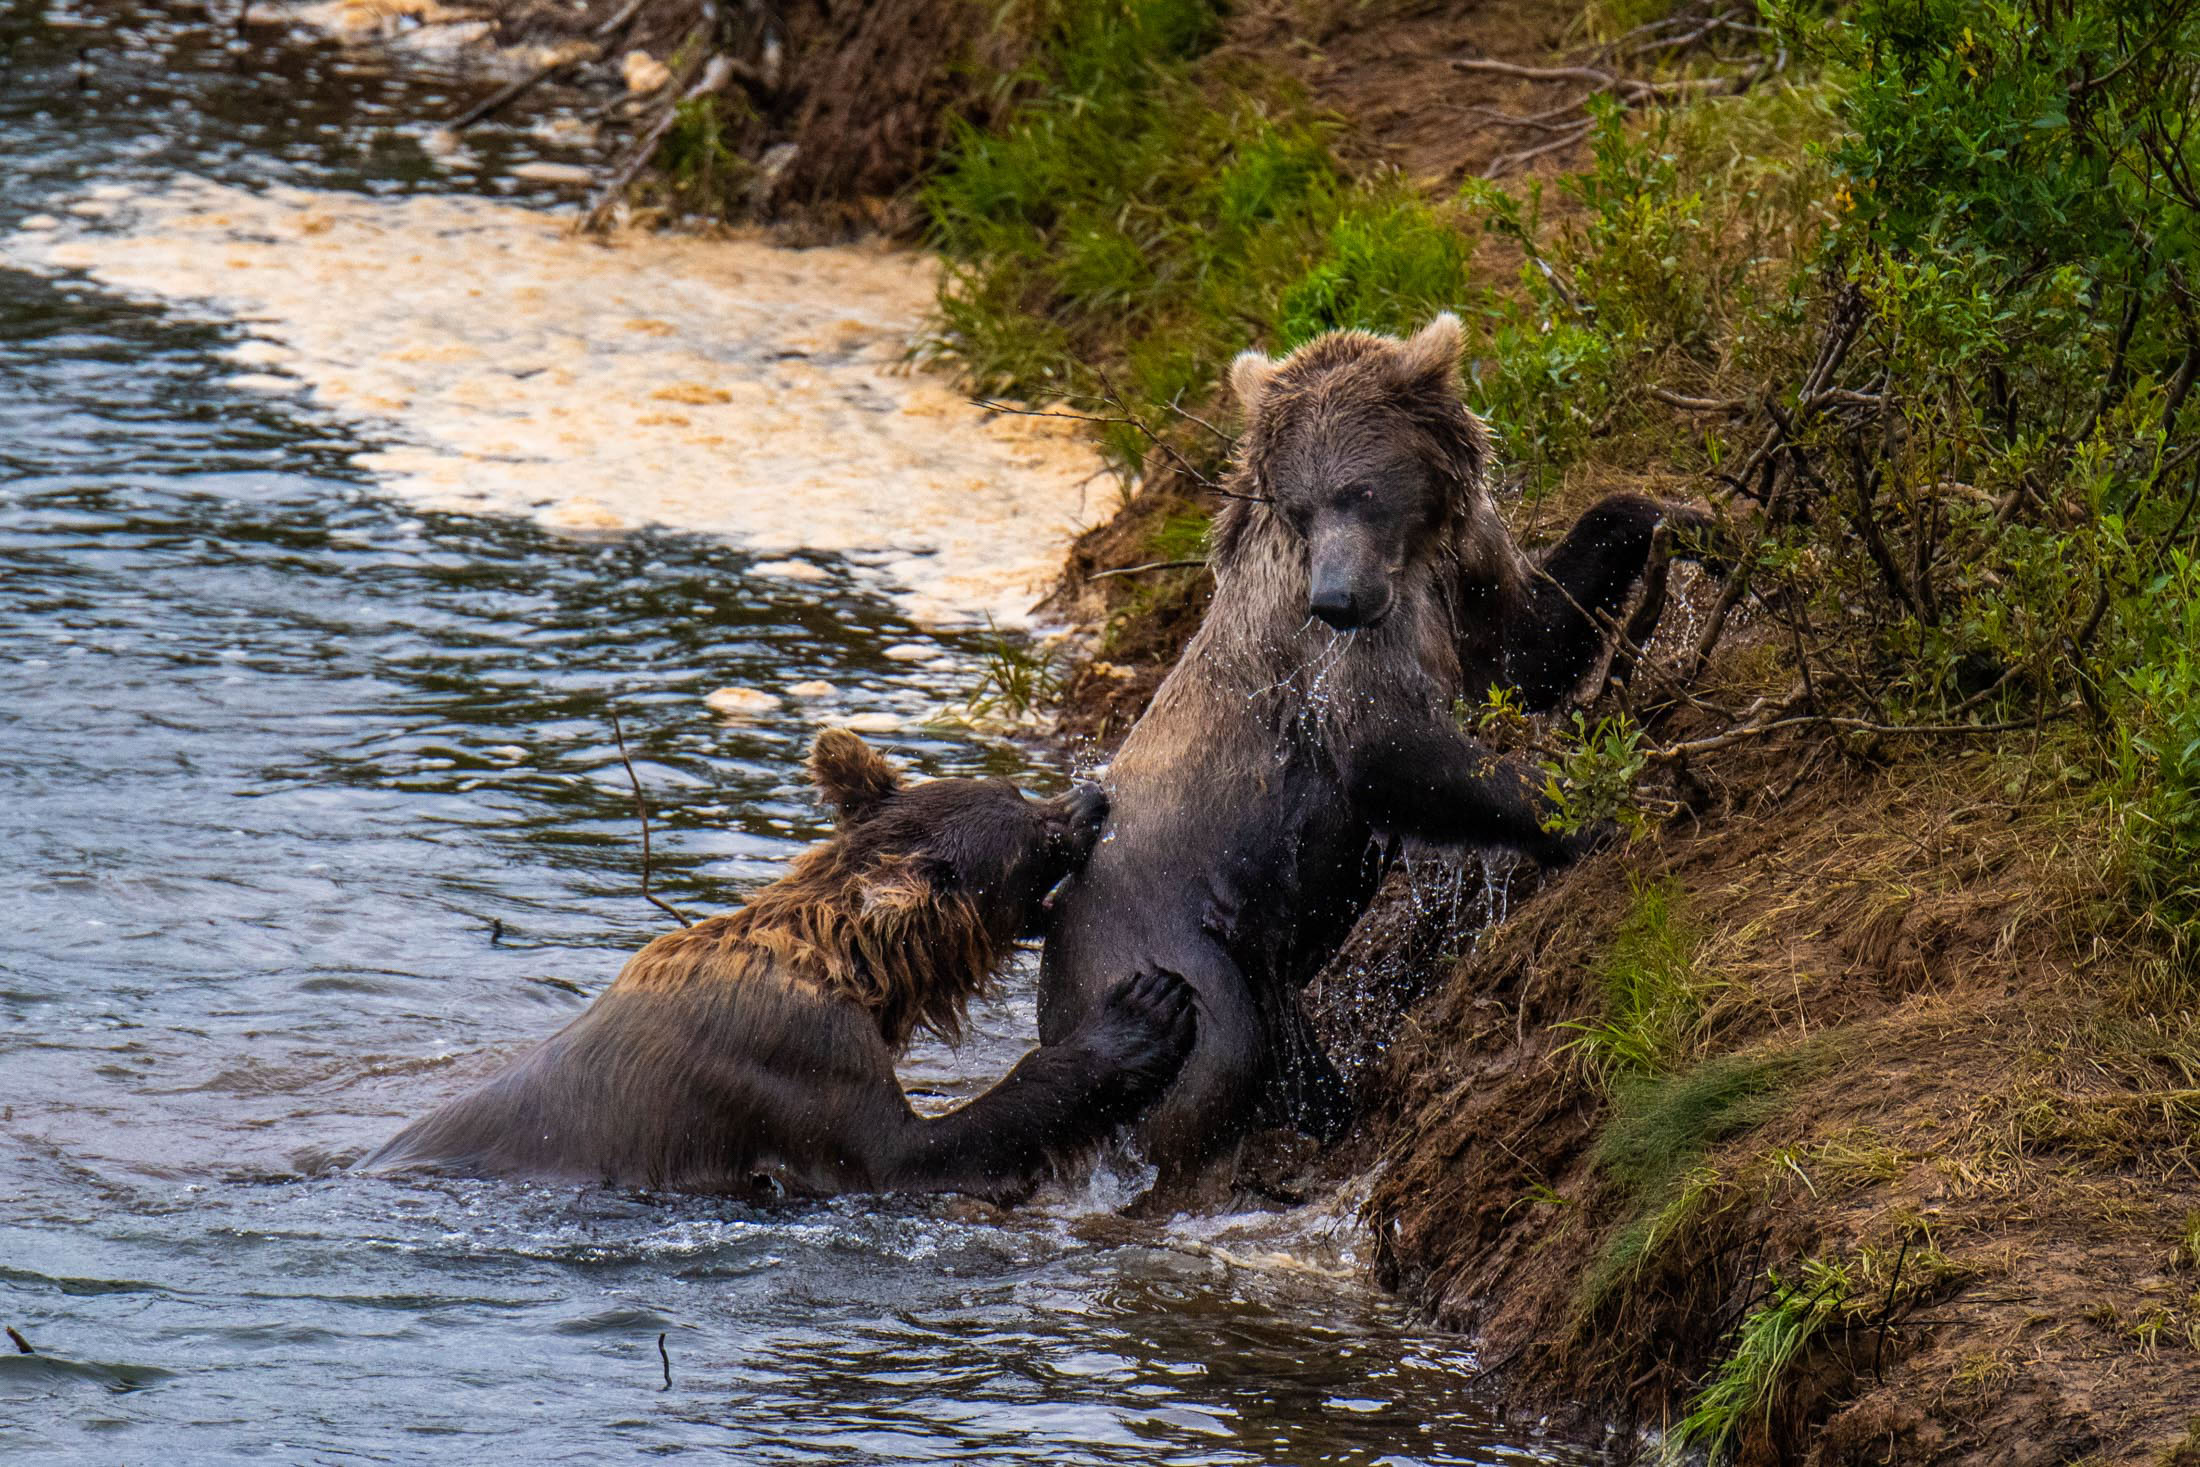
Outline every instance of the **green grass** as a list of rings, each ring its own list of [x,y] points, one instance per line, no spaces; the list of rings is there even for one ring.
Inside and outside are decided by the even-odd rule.
[[[1590,1152],[1592,1165],[1627,1191],[1634,1215],[1613,1233],[1585,1274],[1575,1299],[1576,1324],[1587,1328],[1668,1248],[1737,1195],[1706,1159],[1712,1147],[1758,1125],[1774,1111],[1781,1087],[1801,1061],[1799,1055],[1741,1052],[1716,1056],[1688,1069],[1669,1074],[1640,1074],[1620,1079],[1614,1086],[1612,1111]]]
[[[1856,1289],[1847,1268],[1815,1259],[1805,1260],[1791,1284],[1771,1276],[1771,1297],[1751,1311],[1738,1329],[1732,1351],[1716,1367],[1666,1441],[1667,1460],[1686,1460],[1691,1451],[1700,1451],[1713,1461],[1730,1457],[1752,1424],[1762,1420],[1767,1426],[1798,1362],[1829,1326],[1842,1318]]]
[[[720,108],[739,105],[711,95],[682,101],[676,105],[673,123],[660,146],[657,159],[674,206],[682,212],[721,218],[728,212],[728,194],[751,170],[727,143],[727,121]]]
[[[1624,1082],[1667,1074],[1684,1061],[1697,1045],[1704,1004],[1717,985],[1699,972],[1697,957],[1702,932],[1679,911],[1681,892],[1677,882],[1633,881],[1630,908],[1620,925],[1602,972],[1603,1012],[1597,1019],[1572,1021],[1559,1026],[1577,1033],[1563,1048],[1579,1058],[1607,1091]]]
[[[1602,1171],[1640,1194],[1660,1192],[1717,1143],[1753,1127],[1769,1115],[1777,1100],[1777,1090],[1799,1062],[1796,1055],[1747,1051],[1718,1055],[1676,1074],[1627,1079],[1615,1086],[1613,1113],[1592,1151],[1592,1159]]]
[[[981,391],[1036,400],[1107,397],[1161,427],[1172,409],[1208,401],[1222,365],[1247,345],[1282,351],[1335,326],[1402,331],[1469,300],[1467,219],[1460,211],[1426,201],[1397,177],[1351,181],[1331,152],[1333,128],[1277,79],[1202,60],[1215,10],[1199,4],[1061,0],[1020,99],[986,129],[962,127],[923,194],[934,242],[949,262],[938,299],[935,347]],[[1110,458],[1127,473],[1139,470],[1149,445],[1137,429],[1121,425],[1102,435]]]
[[[1175,561],[1199,559],[1206,554],[1212,518],[1204,511],[1187,510],[1167,516],[1150,533],[1145,542],[1146,553],[1155,561]]]
[[[989,635],[983,647],[979,682],[965,704],[973,714],[1001,712],[1017,720],[1052,701],[1060,692],[1061,678],[1058,649],[1043,647],[1023,637],[1002,632],[988,616]]]

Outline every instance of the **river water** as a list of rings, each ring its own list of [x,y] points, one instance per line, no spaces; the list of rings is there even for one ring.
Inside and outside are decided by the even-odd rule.
[[[334,1168],[575,1014],[664,919],[638,898],[636,832],[606,713],[620,708],[656,813],[656,871],[666,896],[698,909],[738,901],[824,828],[795,773],[807,733],[824,717],[894,715],[890,746],[925,773],[1000,772],[1045,789],[1058,778],[1015,747],[921,721],[976,682],[980,642],[918,622],[865,565],[823,554],[794,582],[728,541],[664,532],[562,538],[518,515],[451,515],[389,491],[369,467],[390,445],[307,400],[236,385],[244,327],[121,297],[80,274],[0,271],[0,866],[9,898],[0,954],[0,1315],[37,1353],[0,1354],[0,1455],[11,1461],[587,1461],[690,1451],[755,1462],[1342,1463],[1581,1461],[1588,1455],[1494,1423],[1459,1341],[1423,1331],[1364,1282],[1348,1198],[1296,1213],[1129,1223],[1112,1215],[1136,1181],[1135,1158],[1009,1215],[945,1199],[753,1209],[709,1201],[500,1184],[359,1179]],[[428,59],[400,67],[189,6],[9,4],[0,13],[0,233],[99,189],[160,190],[180,175],[228,186],[517,195],[556,208],[557,188],[512,180],[514,163],[589,160],[588,145],[520,123],[485,131],[460,168],[424,146],[416,120],[469,93]],[[942,1100],[971,1093],[1008,1066],[1033,1033],[1027,972],[957,1051],[922,1050],[905,1070],[912,1090]],[[703,712],[710,689],[831,684],[738,724]]]

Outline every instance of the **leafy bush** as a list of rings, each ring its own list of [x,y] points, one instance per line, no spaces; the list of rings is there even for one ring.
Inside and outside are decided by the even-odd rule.
[[[1591,723],[1584,714],[1575,713],[1570,734],[1561,731],[1559,751],[1544,762],[1545,782],[1544,791],[1550,810],[1542,825],[1553,833],[1573,834],[1614,823],[1638,835],[1648,822],[1635,798],[1637,785],[1647,762],[1640,729],[1623,713]]]
[[[2182,547],[2170,550],[2165,567],[2140,589],[2154,610],[2143,626],[2153,645],[2143,647],[2120,677],[2125,712],[2117,728],[2116,763],[2119,788],[2131,793],[2121,828],[2137,892],[2172,933],[2182,936],[2200,925],[2200,751],[2200,561]]]

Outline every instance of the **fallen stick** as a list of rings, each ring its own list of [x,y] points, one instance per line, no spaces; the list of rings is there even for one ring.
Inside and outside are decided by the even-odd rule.
[[[1662,387],[1650,387],[1647,394],[1655,400],[1670,406],[1693,412],[1739,412],[1747,410],[1750,405],[1749,400],[1728,398],[1719,399],[1688,396],[1672,392]]]
[[[596,51],[592,46],[585,53],[566,52],[527,75],[501,88],[447,124],[447,130],[455,133],[485,120],[552,75],[584,61],[595,59]]]
[[[591,32],[594,39],[600,42],[608,39],[631,23],[648,0],[629,0],[622,8]]]
[[[1132,575],[1161,570],[1209,566],[1209,561],[1202,559],[1180,559],[1159,561],[1092,572],[1085,579],[1090,580]]]

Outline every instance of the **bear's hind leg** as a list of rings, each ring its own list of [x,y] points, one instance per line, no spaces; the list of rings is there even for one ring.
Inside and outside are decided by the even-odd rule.
[[[1198,994],[1198,1039],[1176,1080],[1148,1114],[1138,1133],[1142,1151],[1160,1171],[1159,1193],[1176,1197],[1196,1187],[1237,1145],[1261,1118],[1273,1055],[1246,976],[1226,954],[1214,949],[1183,974]]]

